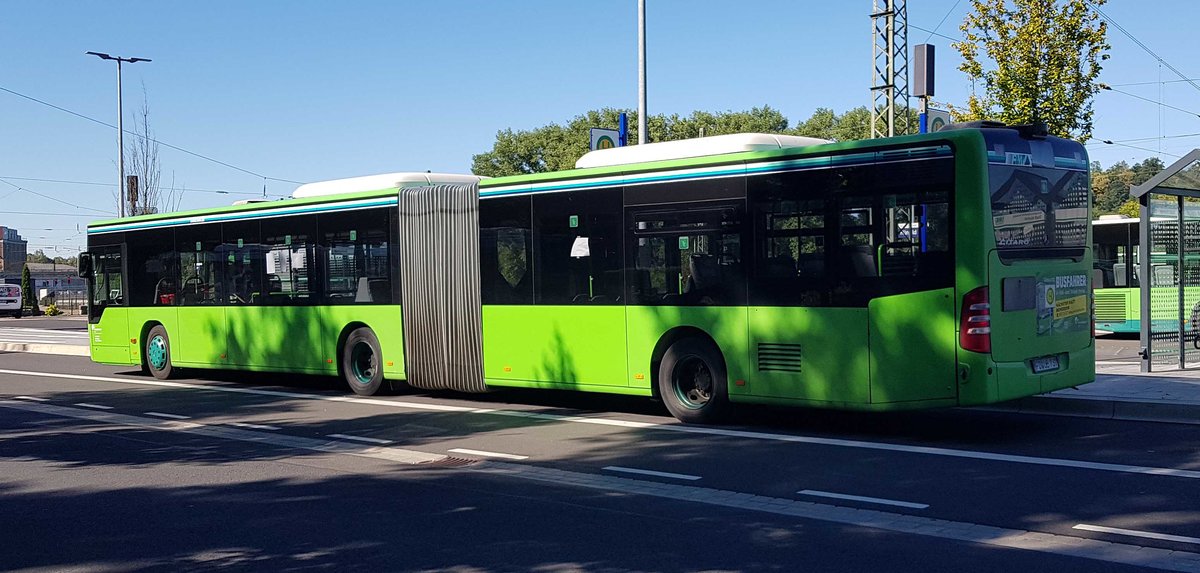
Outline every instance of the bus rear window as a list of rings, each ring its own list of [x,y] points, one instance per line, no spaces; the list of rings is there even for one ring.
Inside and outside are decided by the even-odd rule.
[[[1022,258],[1079,256],[1086,246],[1087,229],[1089,222],[1088,175],[1086,171],[992,164],[989,168],[989,183],[993,223],[997,245],[1001,255],[1006,258]]]

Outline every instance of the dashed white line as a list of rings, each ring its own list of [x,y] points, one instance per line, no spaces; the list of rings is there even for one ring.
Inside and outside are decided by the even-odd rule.
[[[35,401],[42,402],[48,401],[48,399],[39,397],[20,395],[22,396],[14,396],[14,399],[18,399]]]
[[[1073,529],[1129,536],[1160,540],[1194,544],[1200,544],[1200,538],[1173,535],[1110,527],[1086,524],[1076,524]]]
[[[88,408],[106,410],[110,410],[114,408],[110,406],[96,404],[86,403],[75,403],[74,405],[76,406]]]
[[[233,426],[251,429],[276,431],[282,429],[275,426],[267,425],[233,422],[229,422],[226,424]]]
[[[701,479],[701,476],[664,472],[634,468],[630,468],[617,466],[607,466],[601,469],[608,471],[652,476],[693,481]]]
[[[838,499],[893,506],[915,509],[925,509],[930,507],[926,504],[909,502],[892,500],[881,498],[843,494],[813,490],[800,490],[798,494],[835,499]]]
[[[566,416],[537,412],[466,407],[438,404],[341,396],[327,396],[251,388],[86,375],[0,369],[0,374],[75,380],[82,380],[219,392],[348,403],[427,411],[511,416],[521,418],[637,429],[645,429],[746,439],[888,451],[968,459],[1146,475],[1167,476],[1190,479],[1200,479],[1200,471],[1174,468],[1140,466],[987,452],[957,449],[830,438],[695,426],[670,423],[645,422],[598,417]]]
[[[180,420],[189,419],[191,417],[187,416],[167,413],[155,412],[144,412],[144,415],[152,416],[170,419],[176,419]]]
[[[517,460],[525,460],[530,456],[484,451],[459,448],[449,449],[448,452],[486,457],[506,459]]]
[[[327,434],[328,437],[336,438],[345,440],[349,440],[384,445],[394,443],[390,440],[387,440],[374,438],[357,436],[342,434]]]

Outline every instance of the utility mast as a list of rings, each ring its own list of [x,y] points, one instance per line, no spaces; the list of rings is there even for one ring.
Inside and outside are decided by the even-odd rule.
[[[908,92],[908,78],[907,23],[906,0],[873,0],[873,57],[872,110],[871,130],[873,138],[907,134],[912,131],[909,120]]]

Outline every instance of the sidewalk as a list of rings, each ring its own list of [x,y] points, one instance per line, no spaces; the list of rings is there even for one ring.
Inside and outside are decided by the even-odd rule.
[[[1153,421],[1193,424],[1200,424],[1200,370],[1172,370],[1146,373],[1140,372],[1140,363],[1136,361],[1097,361],[1096,381],[1079,387],[1026,398],[1000,405],[998,409],[1044,414],[1052,414],[1126,420]]]

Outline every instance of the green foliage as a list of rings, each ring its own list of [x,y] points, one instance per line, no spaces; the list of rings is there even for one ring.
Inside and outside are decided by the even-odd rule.
[[[964,59],[959,68],[974,82],[982,82],[983,96],[970,95],[966,108],[951,107],[957,121],[994,119],[1009,123],[1046,122],[1052,135],[1085,140],[1090,137],[1093,125],[1092,97],[1101,89],[1097,79],[1101,69],[1100,62],[1108,58],[1107,25],[1088,4],[1102,5],[1106,0],[972,0],[973,9],[961,25],[966,40],[952,44]]]
[[[799,135],[829,139],[837,141],[848,141],[866,139],[871,138],[871,114],[867,107],[861,106],[847,111],[839,116],[830,108],[819,108],[806,120],[797,124],[789,133]]]
[[[46,311],[46,315],[51,316],[58,316],[64,313],[59,309],[55,303],[50,303],[47,307]]]
[[[1158,158],[1152,157],[1131,166],[1123,160],[1105,169],[1098,163],[1093,163],[1091,170],[1091,181],[1093,192],[1093,207],[1096,215],[1124,213],[1130,201],[1130,189],[1145,182],[1163,170],[1166,165]],[[1137,212],[1137,202],[1133,201],[1133,217]]]
[[[21,283],[22,301],[22,309],[30,314],[37,315],[40,311],[37,300],[34,293],[33,282],[30,273],[29,267],[25,265],[22,271]]]
[[[26,262],[41,263],[51,263],[52,259],[46,255],[42,249],[38,249],[32,253],[27,253]]]
[[[1116,213],[1132,218],[1136,218],[1140,216],[1139,204],[1135,199],[1130,199],[1121,204]]]
[[[571,169],[580,156],[589,152],[590,128],[617,129],[620,115],[623,110],[627,113],[630,126],[637,126],[637,115],[635,111],[606,108],[589,111],[573,118],[565,125],[551,124],[528,131],[508,129],[498,132],[492,150],[473,156],[472,172],[477,175],[498,176],[544,172]],[[769,105],[747,111],[714,113],[698,111],[686,117],[675,114],[649,116],[647,123],[649,141],[667,141],[723,134],[752,132],[783,133],[787,131],[788,119]],[[636,139],[636,127],[631,129],[631,139]]]

